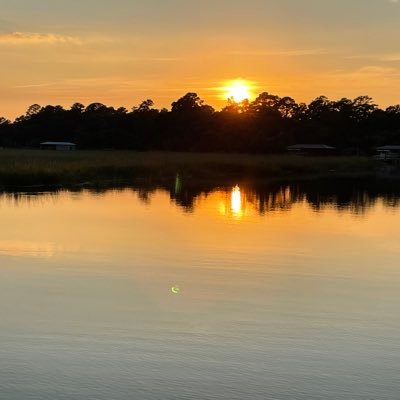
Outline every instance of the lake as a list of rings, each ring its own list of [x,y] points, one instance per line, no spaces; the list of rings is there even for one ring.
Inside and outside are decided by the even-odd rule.
[[[225,399],[324,400],[373,399],[398,400],[400,389],[400,191],[396,182],[337,180],[276,183],[234,182],[215,184],[183,181],[178,175],[174,181],[160,184],[142,182],[125,189],[3,193],[0,202],[0,400],[120,400]]]

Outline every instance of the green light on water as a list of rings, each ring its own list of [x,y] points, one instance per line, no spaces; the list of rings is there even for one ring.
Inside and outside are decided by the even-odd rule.
[[[171,288],[171,292],[176,295],[180,293],[180,288],[178,286],[174,286]]]
[[[176,175],[175,186],[175,194],[179,194],[181,192],[182,186],[182,182],[181,178],[179,174]]]

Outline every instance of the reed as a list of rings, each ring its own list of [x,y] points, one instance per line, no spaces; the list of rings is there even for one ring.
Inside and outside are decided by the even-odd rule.
[[[366,157],[300,157],[288,155],[209,154],[199,153],[150,152],[114,151],[91,151],[59,152],[35,150],[7,150],[0,151],[0,185],[4,187],[17,186],[44,185],[56,185],[63,186],[83,184],[100,184],[106,182],[121,182],[140,178],[153,179],[169,179],[178,173],[183,176],[202,179],[210,179],[226,177],[243,178],[271,178],[309,175],[340,174],[371,174],[380,168],[378,163]]]

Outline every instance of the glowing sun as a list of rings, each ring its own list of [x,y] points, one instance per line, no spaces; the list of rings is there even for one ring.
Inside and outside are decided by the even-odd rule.
[[[236,102],[239,103],[243,101],[252,97],[251,88],[251,84],[244,80],[237,79],[228,83],[223,89],[224,93],[224,97],[228,99],[232,99]]]

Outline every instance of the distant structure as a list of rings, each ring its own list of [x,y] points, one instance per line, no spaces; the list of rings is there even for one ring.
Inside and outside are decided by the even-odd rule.
[[[336,150],[336,148],[334,147],[323,144],[295,144],[297,145],[292,145],[287,147],[287,151],[292,154],[302,155],[307,156],[322,156],[329,155],[333,154]]]
[[[44,142],[40,144],[40,148],[43,149],[47,150],[66,151],[72,151],[76,150],[76,144],[69,142]]]
[[[376,149],[378,153],[374,158],[378,160],[388,161],[391,160],[396,160],[400,159],[400,145],[387,145],[385,146],[377,147]]]

